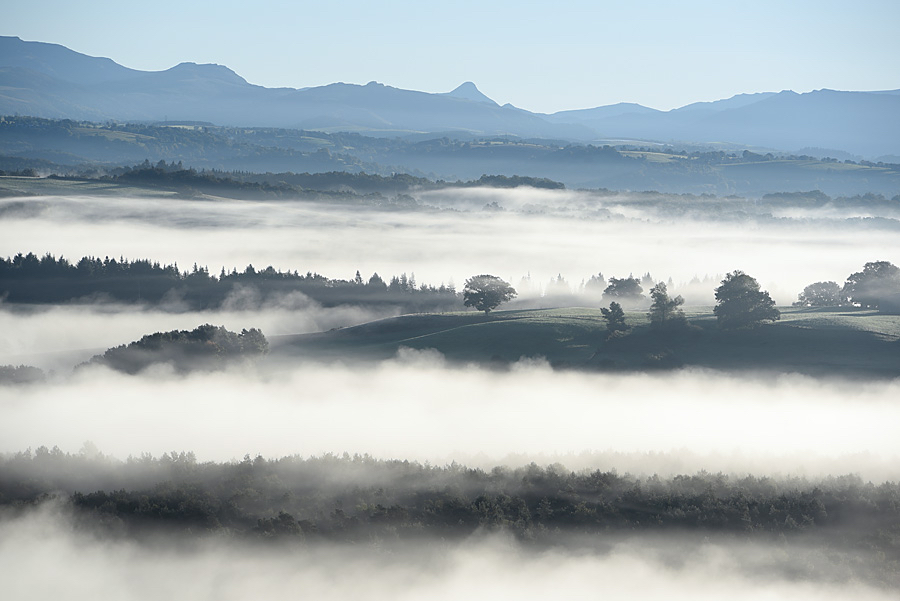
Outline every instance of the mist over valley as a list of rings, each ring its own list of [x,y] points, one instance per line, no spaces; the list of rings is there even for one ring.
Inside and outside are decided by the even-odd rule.
[[[59,45],[0,35],[0,560],[4,598],[222,599],[319,597],[333,599],[582,598],[888,600],[900,586],[900,159],[895,53],[873,32],[864,61],[847,39],[891,21],[891,9],[777,6],[697,11],[695,6],[604,7],[602,16],[568,2],[543,15],[538,37],[525,6],[495,7],[436,9],[421,23],[420,8],[349,6],[324,21],[332,6],[273,9],[263,1],[236,32],[222,10],[198,20],[195,6],[157,7],[142,16],[148,34],[113,43],[131,8],[113,25],[92,4],[79,8]],[[179,65],[163,69],[75,52],[81,28],[112,48],[140,48],[144,57],[186,53]],[[581,105],[544,111],[520,109],[494,91],[513,83],[539,82],[543,94]],[[641,78],[682,100],[687,86],[699,102],[673,101],[658,111],[632,93]],[[253,58],[231,67],[207,62],[226,39]],[[264,66],[310,81],[285,87],[257,85]],[[176,15],[164,41],[152,34],[157,14]],[[177,32],[184,22],[205,50],[188,52]],[[466,82],[443,93],[424,80],[438,75]],[[272,21],[266,42],[255,43],[257,13]],[[283,38],[303,39],[303,52],[277,54]],[[578,92],[599,82],[606,91],[591,105]],[[10,29],[37,9],[10,6]],[[320,63],[335,69],[329,84],[315,79]],[[747,39],[758,12],[771,20]],[[780,65],[793,65],[789,81],[775,76]],[[776,37],[791,22],[803,23],[791,36]],[[453,46],[452,68],[436,59]],[[303,25],[280,37],[280,22]],[[2,33],[36,39],[29,28]],[[839,36],[827,21],[848,23]]]

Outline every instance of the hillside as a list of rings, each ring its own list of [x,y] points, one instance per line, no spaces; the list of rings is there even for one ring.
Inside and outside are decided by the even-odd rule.
[[[234,178],[266,174],[266,182],[275,186],[285,183],[321,190],[353,190],[364,193],[384,190],[359,181],[321,188],[318,183],[296,179],[288,174],[344,172],[352,174],[366,173],[392,178],[398,175],[417,178],[419,183],[478,179],[485,174],[516,176],[527,174],[560,182],[571,188],[604,188],[614,190],[653,190],[676,193],[760,196],[770,193],[818,190],[830,195],[881,194],[891,199],[900,191],[900,165],[815,157],[803,154],[778,156],[747,151],[704,151],[689,147],[603,146],[572,144],[555,140],[491,137],[454,140],[447,137],[379,138],[354,134],[268,128],[229,128],[194,122],[148,125],[41,119],[33,117],[0,117],[0,170],[15,171],[30,168],[43,175],[60,174],[94,177],[148,160],[154,165],[163,160],[193,168],[226,171]],[[262,181],[258,176],[244,181]]]
[[[478,363],[503,368],[521,359],[545,358],[553,367],[611,371],[637,371],[693,367],[732,371],[765,371],[819,375],[889,378],[900,376],[900,317],[855,310],[783,309],[782,320],[753,330],[722,331],[717,328],[711,310],[699,308],[687,313],[694,330],[676,335],[664,335],[651,331],[645,312],[626,313],[626,322],[634,328],[629,336],[607,342],[605,324],[596,308],[572,308],[547,310],[499,311],[485,316],[479,313],[459,313],[408,315],[318,334],[276,337],[271,342],[272,356],[278,358],[382,360],[396,356],[401,348],[438,350],[449,362]]]

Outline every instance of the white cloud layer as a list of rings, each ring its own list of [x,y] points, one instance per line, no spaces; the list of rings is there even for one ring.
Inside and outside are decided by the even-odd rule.
[[[479,368],[453,368],[443,365],[438,353],[409,351],[399,358],[373,365],[305,364],[259,373],[251,369],[177,376],[163,366],[133,377],[98,368],[83,370],[70,379],[25,387],[0,387],[0,453],[45,445],[76,452],[87,439],[116,457],[190,449],[202,460],[226,460],[259,454],[268,457],[345,452],[440,463],[458,462],[475,465],[560,461],[572,469],[586,467],[666,473],[689,473],[702,469],[741,473],[814,475],[855,472],[875,480],[900,477],[900,446],[895,427],[900,421],[900,382],[838,383],[797,376],[741,377],[692,370],[654,375],[616,375],[558,372],[539,362],[523,362],[504,374]]]
[[[492,272],[516,285],[527,273],[539,285],[560,274],[575,285],[600,271],[607,277],[650,272],[654,277],[687,283],[696,275],[721,276],[738,268],[755,276],[780,304],[791,303],[807,283],[843,279],[870,260],[900,261],[900,239],[894,230],[830,225],[805,220],[770,222],[663,221],[646,209],[630,206],[627,197],[606,198],[579,192],[520,189],[509,190],[473,189],[420,193],[421,201],[455,211],[405,213],[297,202],[198,201],[124,198],[47,198],[15,200],[36,208],[31,217],[6,216],[0,254],[9,256],[19,252],[51,253],[78,260],[83,255],[147,258],[188,268],[195,262],[217,274],[220,269],[273,266],[284,270],[315,271],[334,278],[351,279],[358,268],[366,278],[375,271],[383,276],[415,272],[418,282],[436,285],[453,280],[459,287],[469,275]],[[479,211],[489,201],[511,209],[497,214]],[[631,217],[611,219],[607,210]],[[705,303],[713,304],[711,285]]]

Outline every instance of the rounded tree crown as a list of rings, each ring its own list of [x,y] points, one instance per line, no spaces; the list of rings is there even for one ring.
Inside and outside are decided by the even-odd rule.
[[[516,290],[507,282],[495,276],[487,274],[482,274],[467,279],[464,286],[463,293],[465,306],[473,307],[478,310],[487,313],[501,304],[517,296]]]

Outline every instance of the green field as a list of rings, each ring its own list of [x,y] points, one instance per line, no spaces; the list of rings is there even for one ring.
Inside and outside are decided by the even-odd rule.
[[[750,329],[724,331],[718,328],[710,307],[687,311],[692,329],[676,333],[661,333],[651,329],[645,312],[626,313],[626,319],[633,331],[622,339],[607,340],[605,325],[597,308],[568,308],[564,309],[494,312],[487,316],[475,312],[409,315],[311,335],[276,337],[272,343],[273,356],[331,359],[381,360],[395,356],[399,348],[434,349],[443,354],[448,361],[503,366],[523,358],[545,358],[553,367],[608,371],[640,371],[679,368],[691,366],[730,371],[769,371],[812,375],[890,378],[900,376],[900,316],[882,315],[872,311],[842,310],[784,309],[781,321]]]
[[[119,184],[119,183],[87,179],[62,179],[10,176],[0,176],[0,197],[67,196],[111,196],[170,197],[177,196],[176,192],[146,187]]]

